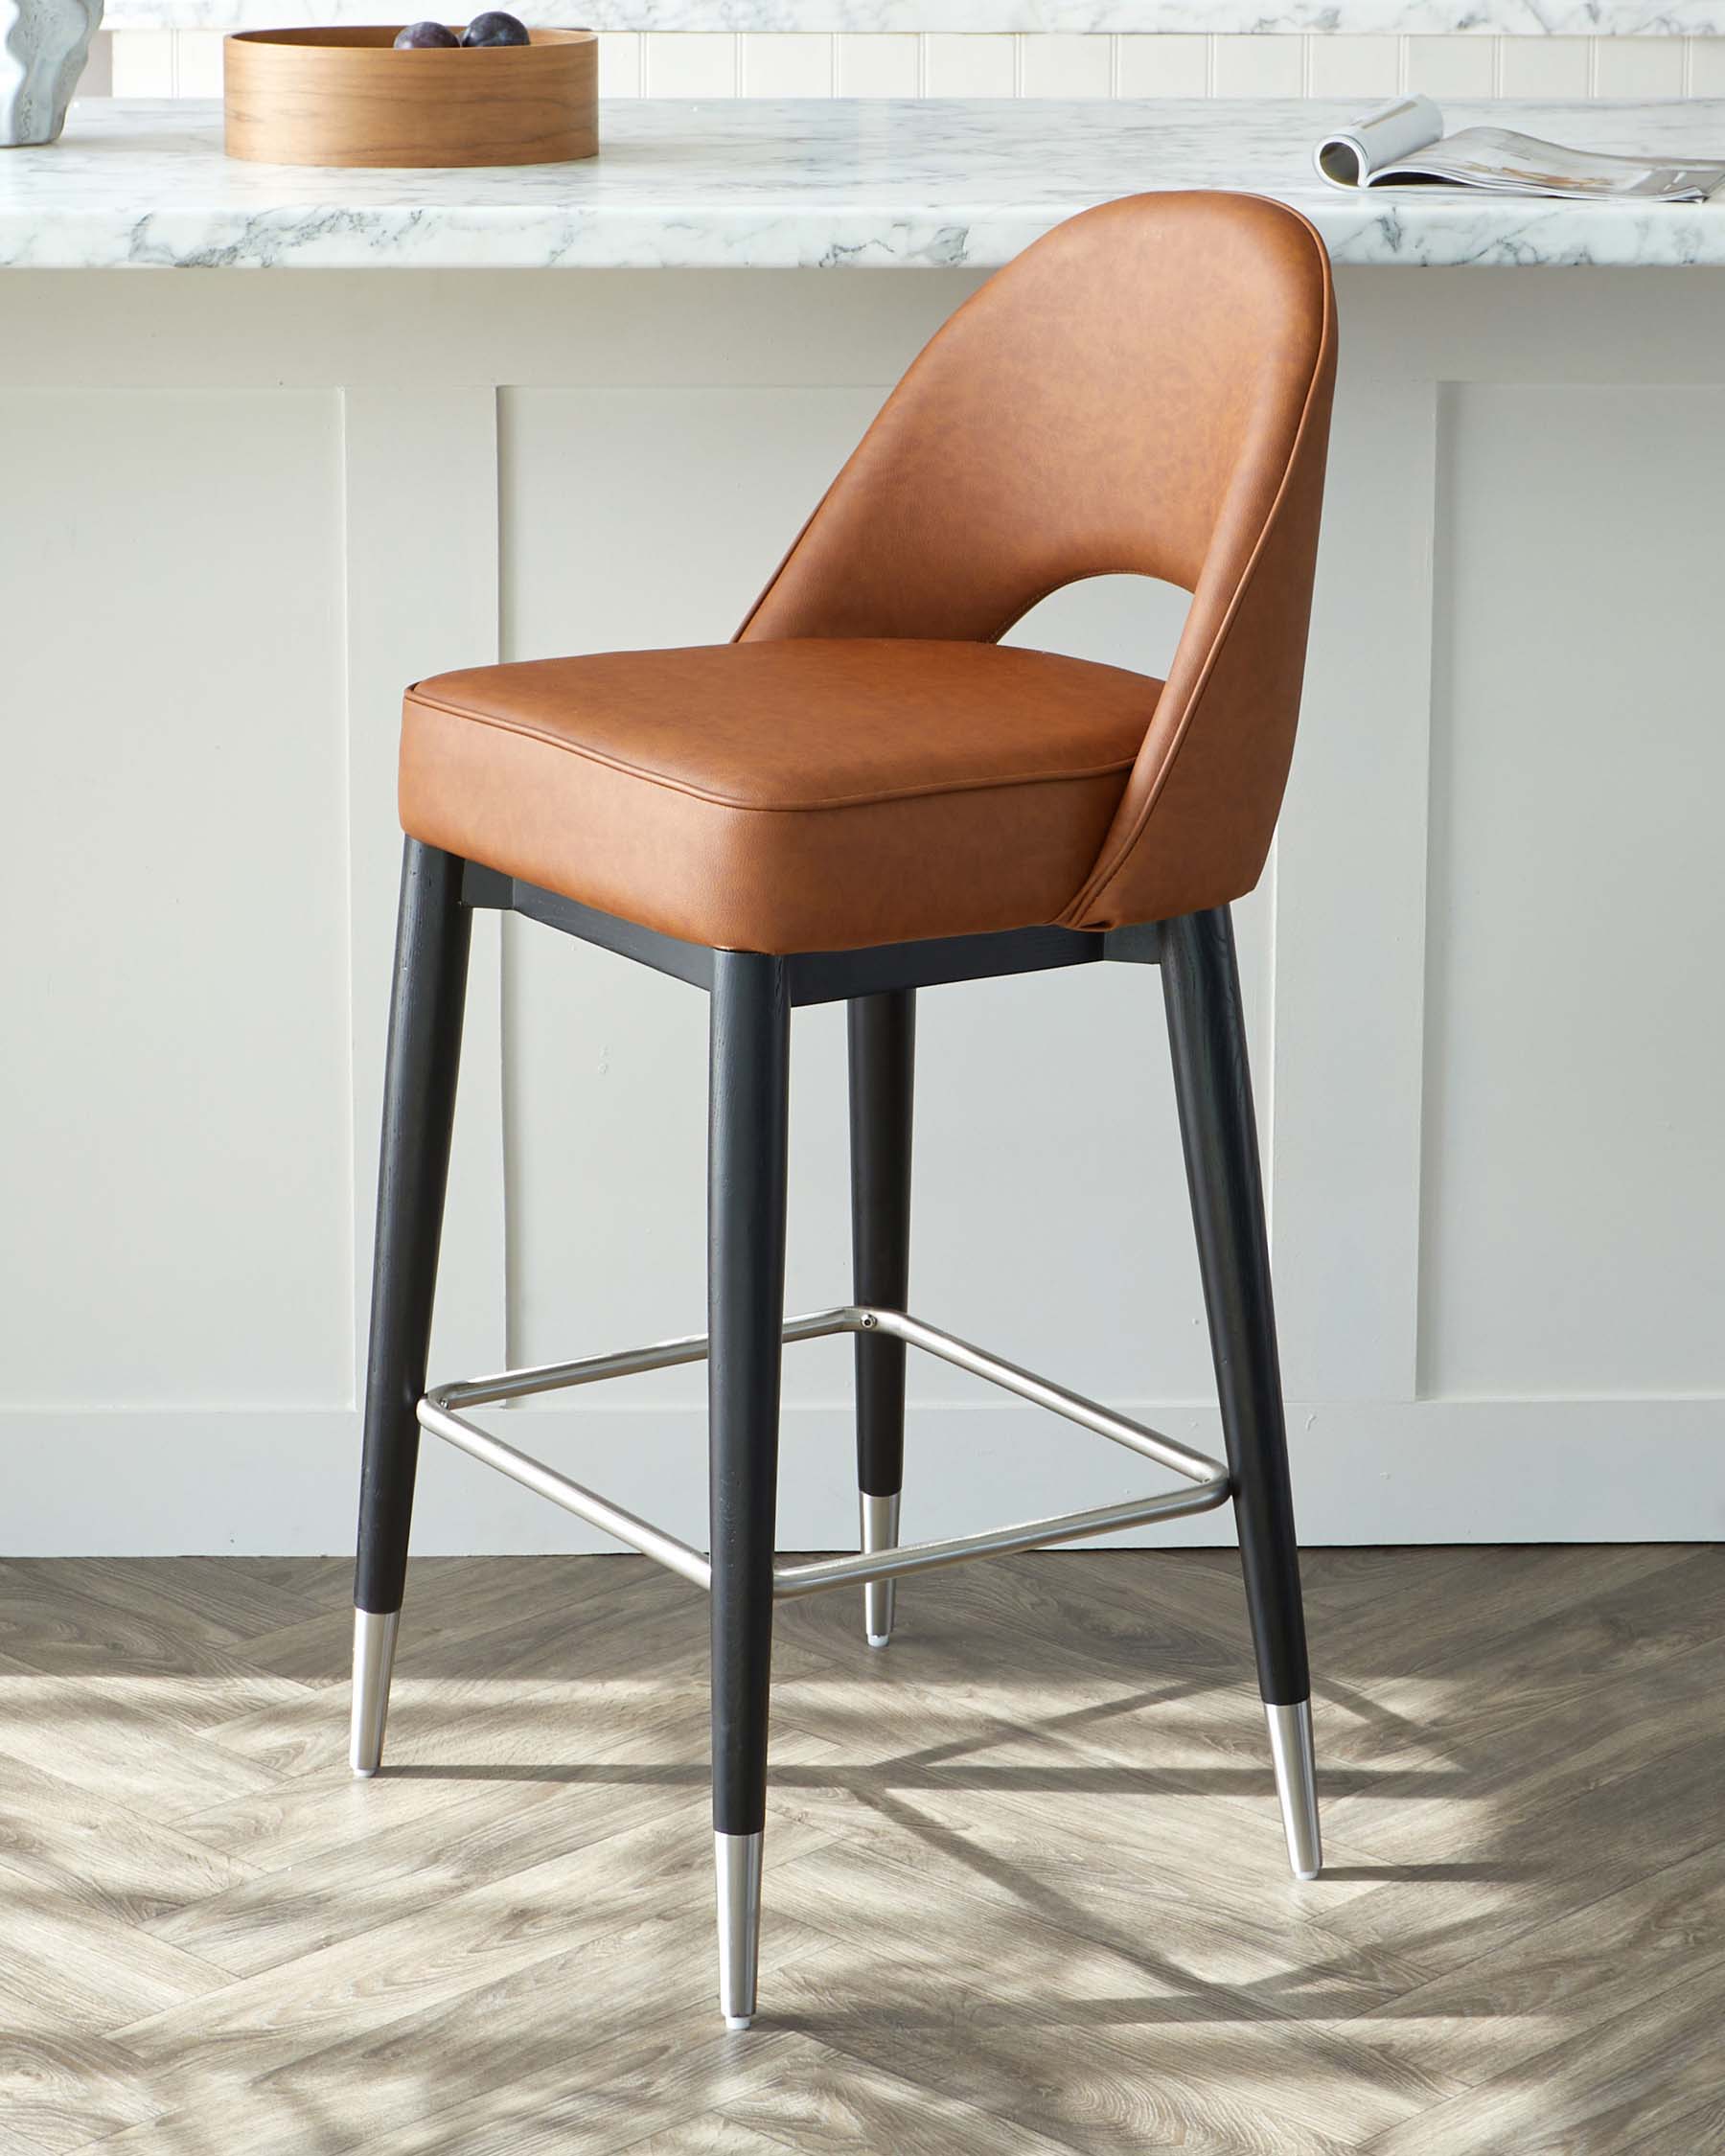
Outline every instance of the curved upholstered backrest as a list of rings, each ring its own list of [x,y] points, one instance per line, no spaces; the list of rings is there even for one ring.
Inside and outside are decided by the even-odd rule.
[[[1064,918],[1077,926],[1114,926],[1225,903],[1250,888],[1262,869],[1286,777],[1300,699],[1334,369],[1334,307],[1326,255],[1313,229],[1292,210],[1254,197],[1204,193],[1131,196],[1075,217],[1025,251],[953,315],[914,363],[813,516],[740,632],[741,639],[876,636],[996,641],[1050,591],[1096,574],[1141,573],[1193,592],[1187,623],[1113,827]]]

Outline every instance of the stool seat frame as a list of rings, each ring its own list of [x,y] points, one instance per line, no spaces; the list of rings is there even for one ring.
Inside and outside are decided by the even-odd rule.
[[[352,1765],[363,1777],[380,1768],[402,1592],[420,1431],[428,1432],[680,1575],[712,1595],[715,1842],[722,2012],[734,2029],[755,2014],[771,1612],[777,1600],[862,1585],[869,1644],[887,1643],[898,1578],[986,1556],[1038,1548],[1234,1504],[1257,1667],[1292,1869],[1311,1879],[1321,1864],[1306,1656],[1258,1161],[1231,927],[1227,907],[1107,932],[1043,927],[851,951],[782,956],[711,949],[646,929],[409,838],[404,857],[385,1096],[356,1597]],[[1226,1464],[916,1319],[906,1310],[914,998],[921,988],[1108,961],[1162,967],[1186,1167],[1228,1452]],[[507,909],[702,988],[712,998],[708,1334],[428,1388],[426,1378],[472,913]],[[1182,1486],[1115,1503],[921,1543],[900,1544],[906,1349],[914,1347],[1108,1439],[1178,1477]],[[499,1439],[470,1410],[704,1360],[709,1364],[711,1540],[703,1551]],[[850,1005],[854,1300],[788,1321],[783,1314],[789,1017],[793,1008],[840,999]],[[857,1339],[860,1547],[856,1553],[785,1562],[773,1547],[780,1361],[784,1345],[841,1333]]]

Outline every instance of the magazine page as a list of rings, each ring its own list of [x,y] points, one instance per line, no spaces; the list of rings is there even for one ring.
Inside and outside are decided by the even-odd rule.
[[[1352,189],[1379,186],[1460,186],[1518,196],[1690,202],[1705,200],[1725,183],[1725,161],[1695,160],[1680,163],[1582,151],[1493,126],[1471,127],[1444,138],[1442,113],[1431,99],[1415,96],[1392,101],[1327,138],[1314,151],[1318,172],[1333,185]]]
[[[1471,127],[1409,156],[1400,169],[1380,160],[1362,184],[1415,184],[1437,182],[1486,188],[1500,193],[1586,198],[1700,200],[1725,178],[1725,162],[1696,162],[1681,165],[1580,151],[1497,127]]]
[[[1443,132],[1442,112],[1430,98],[1418,95],[1390,101],[1319,145],[1314,155],[1319,173],[1340,187],[1367,186],[1376,172],[1438,143]]]

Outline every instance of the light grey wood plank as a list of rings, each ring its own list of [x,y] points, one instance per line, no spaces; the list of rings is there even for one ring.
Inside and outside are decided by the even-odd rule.
[[[179,1598],[161,1596],[133,1575],[126,1582],[111,1574],[104,1583],[110,1588],[132,1591],[116,1597],[101,1592],[103,1575],[93,1573],[88,1583],[72,1561],[0,1560],[0,1651],[22,1665],[61,1678],[126,1676],[169,1680],[182,1687],[193,1680],[256,1680],[258,1668],[235,1650],[230,1631],[179,1606]],[[31,1569],[36,1564],[62,1566],[57,1580]]]
[[[1042,2145],[1053,2151],[1175,2148],[1214,2156],[1331,2156],[1349,2144],[1344,2136],[1310,2131],[1273,2103],[1247,2069],[1254,2053],[1250,2042],[1181,2009],[1168,2014],[1166,1994],[1147,1995],[1139,1976],[1079,1944],[1053,1949],[1033,1927],[1021,1942],[1039,1956],[1040,1969],[987,1967],[968,1953],[919,1951],[893,1932],[869,1931],[862,1941],[800,1959],[776,1983],[774,2014],[834,2054],[940,2091],[977,2109],[996,2102]]]
[[[1251,1668],[1250,1636],[1238,1553],[1233,1549],[1147,1551],[1117,1548],[1070,1552],[1080,1561],[1083,1591],[1099,1601],[1112,1601],[1141,1627],[1156,1621],[1208,1638],[1215,1645],[1218,1667],[1234,1670]],[[1146,1559],[1154,1570],[1153,1579],[1144,1578]]]
[[[275,2097],[361,2073],[372,2092],[369,2120],[403,2156],[544,2156],[572,2147],[608,2151],[719,2111],[759,2073],[802,2075],[815,2064],[815,2047],[797,2032],[760,2024],[744,2037],[725,2031],[712,2011],[714,1970],[707,1912],[667,1902],[660,1914],[383,2031],[378,2039],[267,2076],[258,2094]],[[825,1944],[819,1936],[783,1919],[763,1941],[762,1981],[776,1984],[785,1970]],[[428,2063],[444,2101],[428,2109],[423,2101]],[[554,2043],[543,2040],[547,2012],[558,2026]]]
[[[356,1564],[351,1553],[333,1556],[240,1559],[214,1558],[202,1561],[235,1569],[238,1582],[254,1576],[262,1583],[290,1594],[306,1604],[308,1616],[338,1601],[351,1602]]]
[[[1046,2145],[1017,2123],[960,2101],[942,2089],[900,2078],[846,2058],[792,2077],[774,2066],[756,2073],[741,2092],[726,2100],[723,2123],[727,2131],[742,2126],[757,2139],[760,2155],[789,2147],[803,2156],[873,2156],[889,2149],[897,2156],[947,2156],[959,2149],[973,2156],[1035,2156]],[[627,2156],[656,2156],[661,2145],[666,2156],[682,2145],[673,2133],[630,2145]]]
[[[1028,2063],[1045,2044],[1077,2040],[1091,2064],[1129,2087],[1133,2061],[1148,2082],[1166,2082],[1180,2058],[1179,2096],[1166,2110],[1149,2099],[1125,2114],[1137,2133],[1224,2133],[1261,2114],[1266,2145],[1317,2148],[1344,2145],[1426,2106],[1448,2090],[1419,2064],[1342,2046],[1309,2022],[1285,2019],[1249,1986],[1215,1982],[1188,1964],[1178,1928],[1162,1925],[1149,1906],[1138,1926],[1123,1921],[1107,1939],[1055,1926],[1030,1905],[974,1898],[943,1879],[938,1928],[928,1926],[925,1908],[859,1841],[832,1843],[786,1867],[779,1883],[781,1903],[799,1923],[833,1934],[835,1952],[799,1961],[787,1980],[798,2027],[814,2012],[824,2039],[893,2072],[892,2043],[921,2061],[915,2077],[935,2080],[934,2053],[952,2051],[946,2087],[980,2106],[989,2100],[971,2074],[996,2075],[1016,2045]],[[1059,2110],[1017,2117],[1058,2141],[1092,2124],[1087,2113]],[[1256,2110],[1240,2111],[1242,2093],[1251,2092]]]
[[[12,2127],[0,2119],[0,2156],[43,2156],[44,2144],[40,2141],[25,2135],[22,2131]]]
[[[146,1925],[163,1915],[200,1904],[253,1875],[245,1864],[140,1812],[128,1800],[124,1781],[102,1795],[16,1759],[0,1757],[0,1861],[24,1876],[103,1906],[127,1923]]]
[[[498,1561],[472,1557],[421,1558],[410,1560],[398,1654],[404,1670],[420,1660],[434,1667],[437,1648],[449,1639],[465,1641],[483,1637],[492,1627],[518,1623],[532,1613],[557,1609],[573,1615],[590,1595],[610,1606],[616,1589],[633,1576],[634,1565],[647,1569],[647,1560],[618,1560],[623,1570],[610,1577],[595,1565],[550,1555]],[[281,1627],[251,1640],[247,1654],[259,1666],[314,1686],[345,1683],[350,1669],[353,1621],[353,1567],[350,1559],[335,1577],[315,1582],[319,1608],[286,1618]]]
[[[1434,1801],[1423,1823],[1424,1841],[1409,1841],[1406,1855],[1387,1858],[1371,1850],[1364,1876],[1380,1882],[1375,1892],[1350,1900],[1329,1918],[1349,1944],[1394,1942],[1410,1962],[1435,1975],[1467,1966],[1577,1906],[1591,1906],[1628,1884],[1712,1846],[1719,1837],[1709,1808],[1716,1805],[1720,1752],[1717,1739],[1711,1738],[1638,1767],[1622,1760],[1607,1780],[1586,1768],[1539,1784],[1527,1799],[1513,1787],[1489,1802],[1468,1803],[1462,1777],[1446,1817]]]
[[[134,1810],[162,1823],[272,1786],[278,1778],[198,1739],[187,1721],[222,1712],[202,1680],[158,1674],[147,1680],[89,1673],[56,1680],[34,1671],[0,1675],[0,1790],[12,1771],[45,1769],[101,1800],[123,1799]],[[254,1706],[257,1692],[244,1686],[226,1695],[228,1710]]]
[[[652,1743],[637,1737],[631,1755],[620,1747],[607,1756],[613,1773],[587,1782],[498,1780],[448,1782],[431,1805],[405,1812],[378,1804],[379,1795],[400,1784],[383,1776],[369,1787],[350,1788],[339,1824],[327,1805],[316,1834],[292,1864],[249,1876],[233,1889],[175,1913],[153,1928],[158,1935],[236,1975],[251,1975],[411,1916],[440,1912],[453,1895],[562,1857],[573,1857],[687,1808],[694,1797],[680,1776],[669,1786],[656,1773]],[[811,1836],[833,1831],[824,1822],[809,1823]],[[774,1816],[795,1816],[781,1802]]]
[[[1693,2153],[1725,2148],[1725,2090],[1714,2088],[1698,2105],[1673,2116],[1671,2106],[1656,2105],[1622,2141],[1622,2156],[1668,2156],[1672,2148]]]
[[[615,2156],[781,2156],[785,2142],[766,2139],[726,2118],[708,2115],[658,2131],[641,2141],[632,2141],[615,2151]]]
[[[1398,1956],[1392,1942],[1355,1945],[1327,1926],[1328,1911],[1371,1889],[1362,1881],[1313,1890],[1289,1878],[1278,1824],[1272,1816],[1261,1835],[1217,1837],[1212,1805],[1146,1787],[1125,1797],[998,1793],[981,1806],[963,1794],[805,1790],[800,1778],[823,1771],[811,1766],[779,1798],[786,1809],[804,1807],[832,1830],[836,1846],[857,1848],[882,1869],[881,1891],[913,1910],[945,1886],[1096,1943],[1141,1949],[1148,1932],[1196,1984],[1220,1987],[1244,2009],[1343,2021],[1375,2011],[1420,1982],[1421,1969]],[[1354,1853],[1332,1844],[1331,1860],[1347,1869]]]
[[[156,2116],[157,2108],[147,2093],[140,2060],[101,2037],[64,2032],[29,2035],[10,2025],[0,2040],[0,2151],[12,2149],[13,2135],[19,2146],[55,2152],[57,2156]]]
[[[1656,1549],[1309,1552],[1307,1570],[1328,1868],[1313,1886],[1288,1880],[1230,1551],[1064,1553],[913,1583],[889,1654],[862,1645],[853,1594],[786,1610],[777,1643],[762,2017],[747,2037],[726,2036],[714,2016],[704,1602],[632,1559],[439,1560],[415,1567],[385,1774],[359,1785],[345,1771],[346,1560],[0,1568],[0,2156],[540,2156],[540,2151],[1072,2156],[1162,2147],[1240,2156],[1503,2148],[1694,2156],[1722,2141],[1714,2052],[1725,1989],[1725,1881],[1717,1822],[1725,1567],[1712,1549]]]
[[[120,2156],[198,2156],[242,2145],[249,2156],[299,2156],[313,2121],[320,2152],[388,2148],[393,2156],[510,2148],[512,2135],[523,2145],[606,2149],[714,2110],[756,2070],[809,2052],[803,2039],[761,2030],[742,2043],[723,2030],[713,2013],[712,1937],[706,1909],[689,1906],[678,1876],[660,1902],[647,1888],[636,1919],[378,2025],[356,2015],[356,2027],[333,2042],[297,2052],[256,2078],[214,2073],[188,2086],[184,2107],[114,2144]],[[762,1941],[766,1979],[826,1940],[784,1919]]]
[[[705,1908],[711,1896],[712,1842],[705,1806],[685,1803],[645,1825],[452,1893],[439,1905],[430,1933],[411,1915],[232,1983],[192,2013],[171,2008],[126,2024],[114,2033],[152,2070],[154,2090],[172,2106],[210,2083],[254,2079],[296,2054],[329,2045],[356,2028],[382,2027],[418,2008],[460,1998],[491,1980],[636,1921],[643,1894],[678,1891],[690,1907]],[[788,1821],[774,1837],[767,1866],[793,1859],[817,1838]]]
[[[307,1617],[305,1594],[285,1581],[268,1576],[261,1563],[236,1567],[232,1560],[210,1556],[185,1556],[167,1563],[155,1558],[116,1557],[6,1560],[5,1571],[20,1575],[27,1594],[52,1595],[60,1584],[114,1607],[172,1623],[179,1636],[233,1646]],[[322,1561],[298,1561],[303,1572]]]
[[[1014,1559],[936,1572],[900,1584],[898,1646],[913,1645],[918,1651],[964,1654],[979,1624],[1009,1646],[1012,1665],[1048,1651],[1080,1661],[1093,1676],[1125,1672],[1144,1684],[1197,1677],[1230,1679],[1251,1669],[1251,1651],[1236,1559],[1231,1552],[1135,1553],[1074,1552],[1059,1567]],[[848,1663],[862,1634],[860,1594],[844,1591],[791,1604],[779,1616],[779,1631]],[[1154,1591],[1132,1587],[1135,1562],[1157,1568]],[[1186,1562],[1191,1556],[1228,1558],[1227,1567]]]
[[[1653,2021],[1663,1994],[1725,1966],[1725,1845],[1715,1844],[1698,1854],[1542,1924],[1454,1972],[1400,1995],[1376,2018],[1374,2040],[1409,2054],[1449,2058],[1452,2073],[1470,2085],[1493,2079],[1544,2052],[1562,2030],[1644,2007]]]
[[[223,1986],[223,1973],[172,1945],[147,1937],[107,1912],[91,1894],[69,1892],[61,1880],[34,1878],[0,1864],[0,1980],[10,2003],[0,2025],[50,2031],[105,2032],[121,2022],[204,1996]]]
[[[1448,2156],[1457,2149],[1514,2149],[1517,2156],[1618,2156],[1638,2145],[1700,2156],[1708,2145],[1676,2139],[1677,2122],[1717,2105],[1719,2095],[1719,2030],[1725,2022],[1725,1968],[1715,1965],[1659,1998],[1656,2012],[1641,2007],[1556,2042],[1506,2075],[1398,2125],[1366,2145],[1371,2156]]]
[[[1323,1552],[1309,1552],[1302,1564],[1318,1584],[1313,1625],[1329,1668],[1348,1678],[1392,1666],[1404,1674],[1460,1657],[1476,1646],[1487,1651],[1507,1633],[1531,1621],[1597,1601],[1615,1590],[1656,1575],[1691,1552],[1690,1545],[1546,1545],[1506,1549],[1487,1545],[1466,1551],[1458,1566],[1453,1549],[1441,1551],[1438,1565],[1409,1564],[1396,1592],[1358,1600],[1346,1616],[1331,1617],[1322,1600]],[[1424,1552],[1405,1551],[1402,1556],[1418,1560]]]

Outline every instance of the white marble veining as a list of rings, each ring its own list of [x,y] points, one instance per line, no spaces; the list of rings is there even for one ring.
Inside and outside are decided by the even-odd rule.
[[[0,147],[53,144],[60,135],[71,96],[88,57],[90,41],[103,17],[103,0],[0,0]]]
[[[1134,33],[1576,35],[1725,35],[1725,0],[531,0],[518,11],[535,23],[653,32],[908,33]],[[114,0],[107,17],[114,28],[219,29],[379,20],[377,0]]]
[[[1339,264],[1412,266],[1725,266],[1725,203],[1636,206],[1497,199],[1455,192],[1338,192],[1314,177],[1310,151],[1320,134],[1354,116],[1354,105],[1330,102],[612,102],[603,106],[600,156],[577,165],[442,172],[344,172],[262,167],[224,159],[218,106],[182,102],[77,105],[58,147],[0,156],[0,267],[996,267],[1076,210],[1138,189],[1218,188],[1275,195],[1311,216]],[[1597,150],[1697,157],[1725,152],[1725,101],[1446,107],[1451,126],[1492,122]]]

